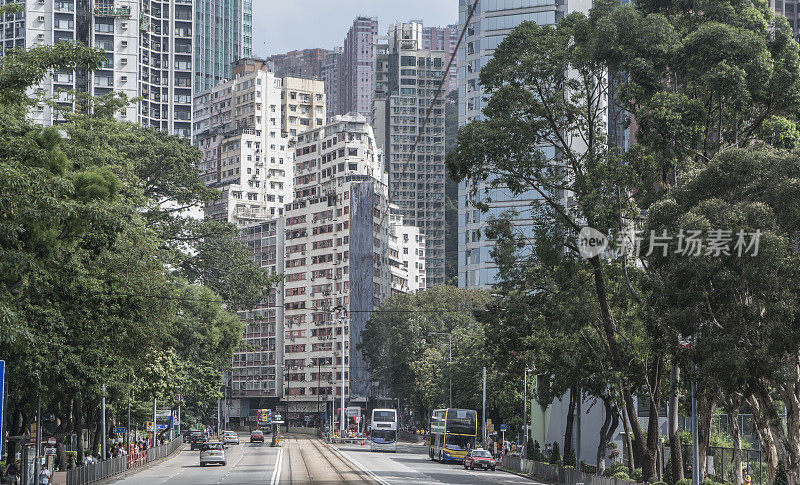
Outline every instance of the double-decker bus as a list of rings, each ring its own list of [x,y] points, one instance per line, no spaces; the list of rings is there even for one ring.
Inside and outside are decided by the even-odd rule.
[[[370,428],[370,451],[383,451],[396,452],[397,425],[398,423],[396,410],[392,409],[373,409],[371,417]]]
[[[433,410],[430,423],[430,433],[429,456],[432,460],[462,462],[467,453],[476,447],[477,427],[477,412],[474,410],[449,408]]]

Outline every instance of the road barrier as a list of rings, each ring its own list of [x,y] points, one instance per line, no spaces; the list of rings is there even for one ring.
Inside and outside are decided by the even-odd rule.
[[[150,448],[139,453],[124,455],[109,459],[95,464],[82,466],[66,472],[67,485],[83,485],[108,478],[126,471],[166,457],[178,450],[182,444],[182,438],[177,438],[168,443],[158,446]]]

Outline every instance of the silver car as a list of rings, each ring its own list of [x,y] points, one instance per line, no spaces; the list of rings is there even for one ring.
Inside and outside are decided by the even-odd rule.
[[[222,443],[225,445],[229,445],[233,444],[238,445],[239,443],[239,437],[237,433],[233,431],[224,431],[222,437]]]
[[[223,442],[206,442],[201,445],[200,452],[200,467],[204,466],[207,464],[220,464],[224,466],[226,465],[226,459]]]

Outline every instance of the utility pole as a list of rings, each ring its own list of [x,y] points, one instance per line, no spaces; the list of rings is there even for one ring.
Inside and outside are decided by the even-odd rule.
[[[483,433],[482,431],[483,439],[483,446],[486,447],[488,443],[488,440],[486,426],[486,367],[483,367],[482,370],[482,422]]]
[[[527,411],[527,374],[529,370],[526,366],[524,372],[524,390],[523,421],[524,432],[523,435],[523,448],[527,453],[528,439],[528,434]],[[525,456],[522,457],[525,458]]]
[[[181,404],[179,400],[177,415],[178,418],[177,429],[178,436],[182,435],[181,434]]]
[[[39,456],[41,452],[41,443],[42,439],[41,424],[41,386],[38,393],[37,408],[36,450],[35,454],[36,462],[34,466],[35,472],[35,478],[37,485],[39,482],[40,473],[41,469],[41,466],[39,462]]]
[[[127,426],[125,438],[126,438],[126,452],[130,452],[131,434],[131,379],[129,375],[129,383],[127,405]]]
[[[697,415],[696,386],[694,378],[691,383],[691,409],[692,415],[691,419],[692,425],[692,485],[699,485],[700,468],[699,451],[698,415]],[[650,412],[654,412],[652,408]],[[655,412],[658,412],[657,408]]]
[[[582,393],[579,386],[577,389],[577,394],[576,409],[577,413],[576,432],[576,454],[575,469],[579,471],[581,470],[581,426],[582,404]]]
[[[342,415],[340,418],[340,436],[344,437],[345,433],[345,321],[345,317],[340,317],[342,325],[342,338],[341,361],[341,375],[342,379],[341,394],[341,411]]]
[[[102,432],[101,447],[102,459],[105,460],[107,459],[107,439],[106,416],[106,386],[104,383],[102,386],[101,409],[102,416],[101,420]]]

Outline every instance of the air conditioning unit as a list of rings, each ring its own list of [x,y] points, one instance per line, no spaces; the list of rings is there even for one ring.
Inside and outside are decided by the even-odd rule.
[[[128,62],[127,58],[121,58],[120,61],[121,65],[127,65],[128,63]]]
[[[122,48],[127,48],[128,44],[128,41],[126,40],[122,40],[120,44]]]
[[[123,82],[127,82],[127,78],[128,79],[126,75],[122,75],[121,77],[120,75],[120,81]]]
[[[37,35],[37,40],[43,41],[45,37],[43,33],[41,33]]]
[[[45,2],[45,0],[38,0],[39,5],[40,4],[44,4]]]
[[[121,26],[122,29],[127,29],[128,27],[128,23],[126,22],[121,22],[120,26]]]
[[[40,22],[44,22],[45,20],[45,16],[41,15],[40,14],[37,18],[37,21]]]

